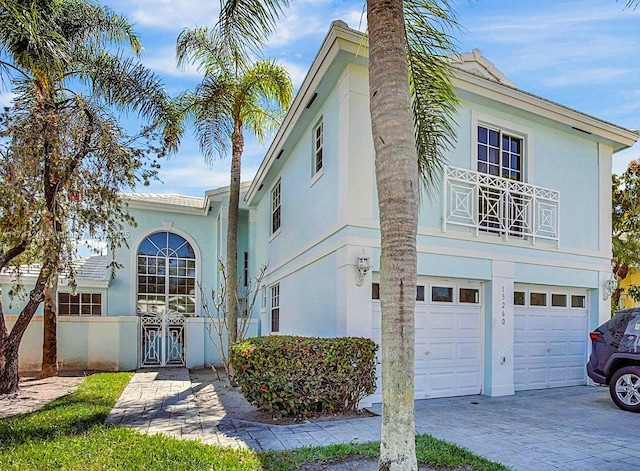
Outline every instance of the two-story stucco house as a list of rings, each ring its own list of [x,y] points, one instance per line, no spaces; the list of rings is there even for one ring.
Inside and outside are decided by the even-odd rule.
[[[602,294],[611,270],[611,154],[634,144],[638,134],[518,89],[477,50],[456,60],[454,83],[460,104],[456,118],[457,144],[449,153],[440,186],[423,196],[418,237],[418,288],[416,294],[416,398],[477,394],[506,395],[522,390],[586,384],[588,331],[609,316],[609,303]],[[238,268],[240,280],[248,280],[262,263],[268,266],[251,334],[294,334],[316,336],[362,336],[380,339],[380,307],[378,297],[380,239],[369,109],[366,38],[339,20],[333,23],[287,115],[252,182],[244,186]],[[217,260],[224,257],[226,226],[226,188],[196,198],[162,195],[129,195],[128,201],[139,226],[130,229],[129,248],[116,254],[125,267],[109,284],[103,299],[102,316],[88,319],[94,323],[110,317],[132,321],[113,368],[127,368],[176,362],[195,367],[215,360],[215,350],[209,343],[197,284],[213,288],[219,281]],[[190,313],[171,328],[158,322],[150,338],[142,313]],[[155,337],[166,339],[163,351]]]

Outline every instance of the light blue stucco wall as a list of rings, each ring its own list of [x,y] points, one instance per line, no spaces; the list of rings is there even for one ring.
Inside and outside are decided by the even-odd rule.
[[[217,266],[217,255],[214,250],[216,246],[215,216],[209,214],[203,215],[182,214],[171,212],[143,210],[131,208],[130,213],[135,219],[138,227],[131,227],[128,241],[129,247],[120,247],[116,252],[116,259],[124,266],[117,271],[116,276],[112,281],[108,293],[109,315],[114,316],[136,315],[135,292],[137,285],[137,279],[133,276],[136,272],[136,261],[135,253],[140,242],[147,236],[158,231],[168,231],[183,235],[194,244],[194,248],[199,256],[199,279],[207,293],[215,285]]]
[[[552,122],[462,90],[456,90],[461,103],[455,120],[457,127],[457,146],[448,153],[447,165],[476,170],[474,143],[477,123],[492,125],[525,139],[524,182],[560,192],[560,245],[565,249],[598,250],[599,204],[599,178],[598,145],[592,136],[572,130],[569,126]],[[433,197],[424,197],[420,213],[420,226],[424,228],[442,229],[443,214],[442,199],[442,184]]]

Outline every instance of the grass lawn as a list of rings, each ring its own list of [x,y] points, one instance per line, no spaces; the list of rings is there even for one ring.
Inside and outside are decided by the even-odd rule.
[[[0,470],[131,470],[222,470],[226,471],[257,470],[296,470],[301,464],[316,461],[336,461],[355,456],[376,457],[379,444],[349,444],[320,447],[312,447],[286,452],[257,452],[206,445],[193,441],[185,441],[159,435],[148,436],[122,426],[107,426],[103,422],[130,378],[130,373],[106,373],[88,376],[75,392],[52,402],[39,411],[7,419],[0,420]],[[475,456],[468,451],[426,435],[418,435],[416,439],[418,459],[421,463],[435,467],[466,467],[471,470],[507,470],[506,467]]]

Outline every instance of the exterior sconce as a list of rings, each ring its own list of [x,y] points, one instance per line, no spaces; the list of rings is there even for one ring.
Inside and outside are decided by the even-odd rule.
[[[612,277],[604,283],[603,288],[603,299],[605,300],[607,299],[616,291],[618,284],[617,280]]]
[[[358,271],[356,282],[357,286],[362,286],[362,285],[367,274],[371,267],[370,258],[364,254],[364,250],[362,255],[358,256],[357,260],[357,264],[356,264]]]

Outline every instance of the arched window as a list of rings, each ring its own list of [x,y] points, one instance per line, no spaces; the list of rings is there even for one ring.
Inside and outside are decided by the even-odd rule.
[[[195,315],[196,285],[196,256],[192,246],[181,236],[171,232],[161,231],[149,235],[140,243],[137,253],[137,271],[138,275],[137,286],[137,308],[138,314],[151,313],[164,313],[171,311],[187,315]]]

